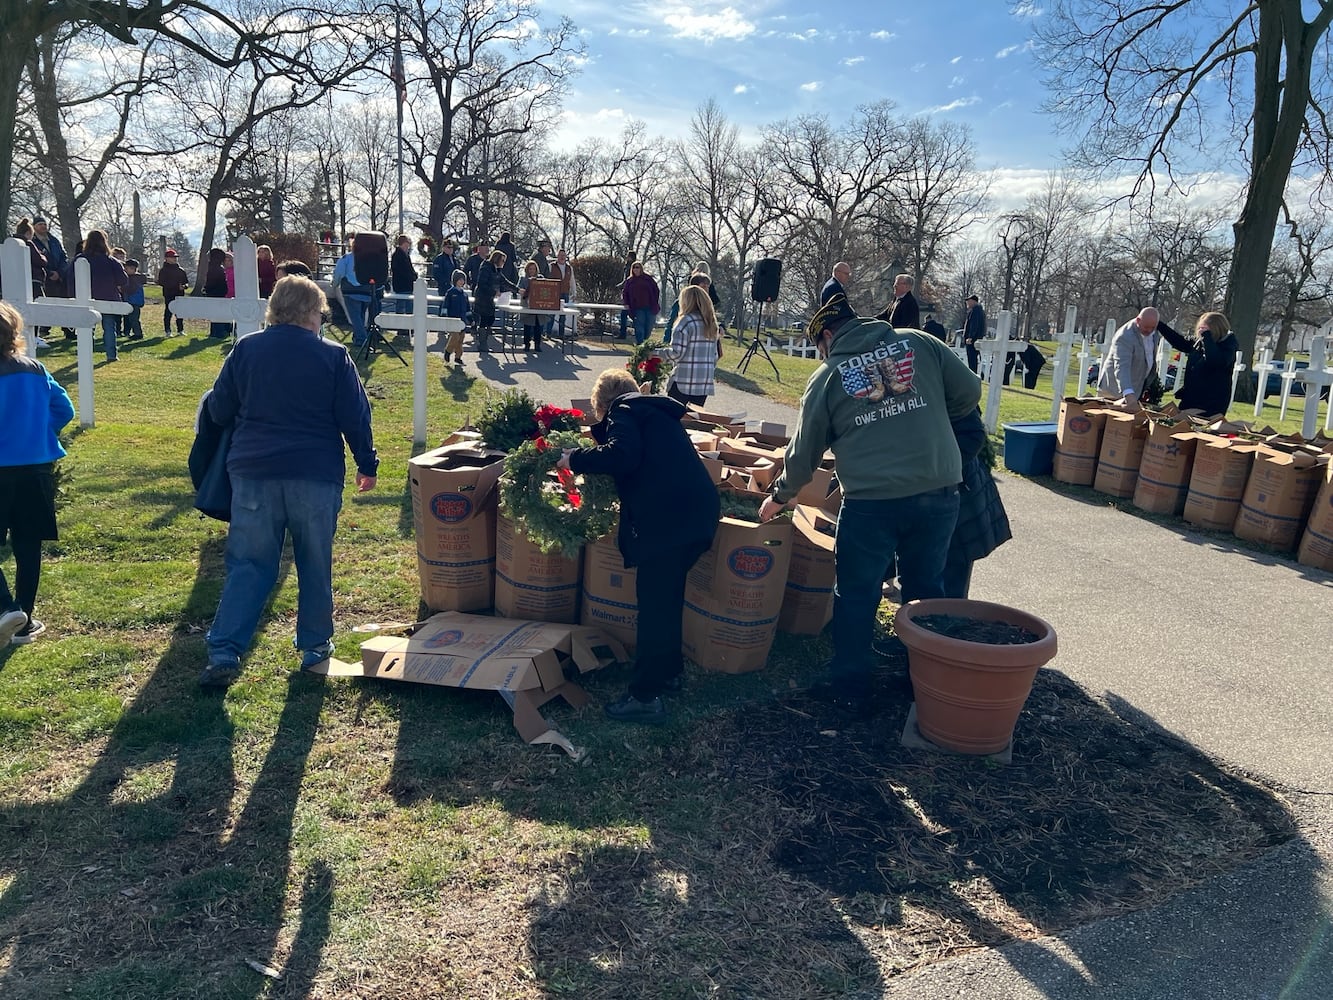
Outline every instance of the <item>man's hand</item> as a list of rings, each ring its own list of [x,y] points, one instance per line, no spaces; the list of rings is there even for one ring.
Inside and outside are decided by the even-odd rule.
[[[572,449],[564,449],[562,454],[556,465],[557,469],[570,471],[570,457],[572,453]]]
[[[364,475],[358,472],[355,478],[357,489],[359,493],[365,493],[374,489],[377,482],[377,477]]]
[[[779,515],[783,510],[787,509],[788,505],[777,501],[774,497],[770,496],[764,500],[760,508],[759,513],[761,521],[768,521]]]

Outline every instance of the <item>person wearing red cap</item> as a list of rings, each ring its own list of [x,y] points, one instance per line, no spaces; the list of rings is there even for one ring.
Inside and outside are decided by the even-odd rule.
[[[165,253],[165,259],[157,274],[156,280],[162,289],[164,305],[163,322],[164,336],[170,336],[172,315],[171,303],[177,297],[185,294],[188,286],[188,276],[177,260],[177,251],[169,248]],[[177,315],[176,320],[176,333],[184,335],[184,320]]]

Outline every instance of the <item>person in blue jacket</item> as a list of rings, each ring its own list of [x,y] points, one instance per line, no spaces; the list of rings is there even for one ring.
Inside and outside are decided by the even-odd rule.
[[[0,546],[8,540],[15,559],[14,591],[0,568],[0,646],[29,643],[46,629],[33,614],[40,578],[42,541],[58,539],[55,511],[55,462],[66,454],[57,434],[73,418],[75,410],[66,392],[39,362],[23,354],[23,320],[16,308],[0,301],[0,425],[5,431],[0,436]]]
[[[266,330],[241,338],[229,354],[207,400],[208,416],[220,426],[233,426],[226,464],[232,492],[230,525],[225,550],[226,575],[217,612],[207,634],[208,662],[198,680],[202,687],[223,688],[235,680],[276,581],[285,537],[290,533],[299,588],[295,643],[304,670],[327,660],[333,652],[332,546],[345,480],[344,440],[354,456],[358,492],[374,489],[378,466],[367,396],[346,347],[320,336],[327,303],[319,286],[306,277],[279,278],[267,303]]]

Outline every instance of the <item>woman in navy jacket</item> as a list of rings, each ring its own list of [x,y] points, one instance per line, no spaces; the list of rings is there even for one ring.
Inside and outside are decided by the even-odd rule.
[[[11,592],[8,581],[0,568],[0,647],[30,642],[46,628],[33,614],[40,576],[42,540],[57,540],[54,463],[66,453],[56,434],[74,417],[74,408],[67,394],[40,363],[23,355],[22,318],[13,306],[0,301],[0,426],[5,430],[0,436],[0,546],[8,539],[15,558],[15,590]]]
[[[687,572],[712,543],[721,514],[718,493],[681,423],[686,407],[670,397],[641,395],[632,377],[623,369],[609,369],[598,377],[591,400],[597,423],[591,430],[598,447],[573,449],[561,457],[560,466],[579,473],[612,475],[620,498],[620,524],[617,542],[627,568],[637,568],[637,661],[628,692],[622,699],[605,707],[607,715],[616,720],[658,723],[666,721],[661,693],[678,689],[683,665],[681,653],[684,594]]]

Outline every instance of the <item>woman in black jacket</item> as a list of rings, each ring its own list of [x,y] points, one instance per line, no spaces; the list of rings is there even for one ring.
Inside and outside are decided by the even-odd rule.
[[[506,231],[502,233],[494,249],[505,254],[505,261],[501,268],[504,276],[511,286],[517,287],[520,276],[518,272],[518,253],[510,233]]]
[[[1157,330],[1170,345],[1186,355],[1183,383],[1176,391],[1177,405],[1183,410],[1199,410],[1206,416],[1225,415],[1230,405],[1233,368],[1239,345],[1224,314],[1216,311],[1200,315],[1193,338],[1181,335],[1162,322],[1158,323]]]
[[[227,297],[227,286],[225,266],[226,252],[220,248],[214,247],[209,250],[202,293],[207,297]],[[230,336],[233,328],[231,323],[211,321],[209,337],[224,338]]]
[[[686,408],[667,396],[640,395],[632,376],[623,369],[609,369],[598,377],[591,399],[597,423],[591,430],[598,447],[567,450],[559,465],[576,473],[612,475],[621,503],[618,545],[627,568],[637,568],[636,597],[638,607],[636,668],[626,695],[604,709],[612,719],[659,724],[667,720],[661,694],[678,688],[682,669],[682,621],[686,576],[699,557],[710,548],[721,515],[718,493],[681,423]]]
[[[504,273],[506,257],[502,250],[494,250],[479,267],[474,287],[473,309],[475,328],[475,338],[479,355],[489,355],[489,334],[495,322],[495,297],[501,291],[517,291],[517,286],[509,282]]]

